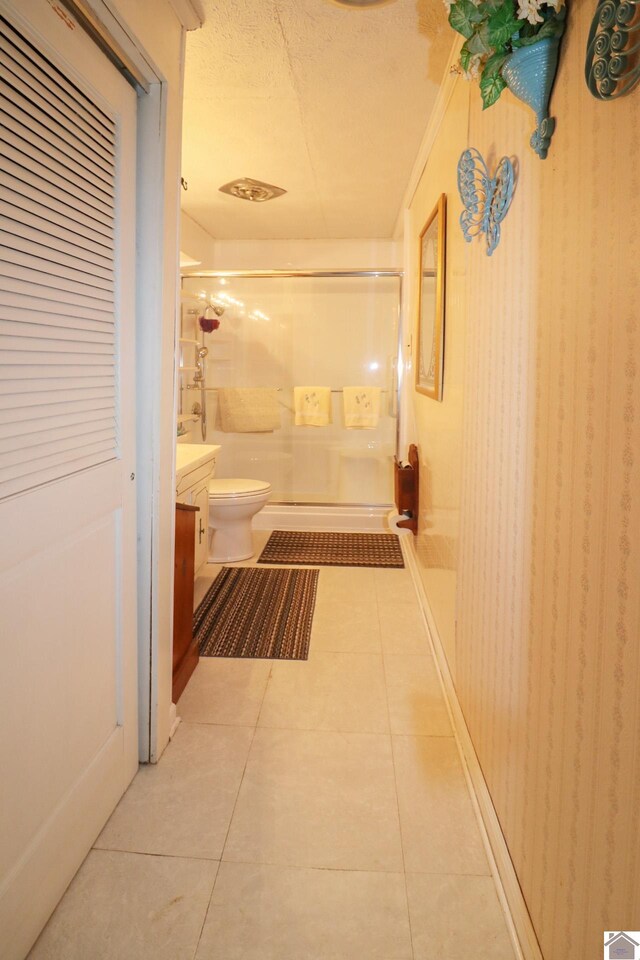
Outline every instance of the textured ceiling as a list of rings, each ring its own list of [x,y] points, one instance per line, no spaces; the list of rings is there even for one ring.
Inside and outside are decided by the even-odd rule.
[[[204,0],[205,26],[188,35],[186,60],[183,171],[189,190],[183,194],[183,209],[215,237],[236,239],[382,237],[391,236],[405,188],[438,91],[452,41],[442,0],[394,0],[376,9],[345,9],[326,0]],[[218,193],[219,186],[244,175],[286,188],[284,197],[259,205]]]

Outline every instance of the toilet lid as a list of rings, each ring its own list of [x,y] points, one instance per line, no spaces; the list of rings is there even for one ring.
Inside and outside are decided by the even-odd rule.
[[[269,492],[272,486],[267,482],[257,480],[245,479],[214,479],[210,481],[209,490],[210,495],[217,498],[249,496]]]

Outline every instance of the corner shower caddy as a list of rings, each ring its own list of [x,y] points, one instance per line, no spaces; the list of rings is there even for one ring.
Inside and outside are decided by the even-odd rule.
[[[201,341],[193,338],[179,338],[179,345],[180,349],[178,370],[180,375],[179,394],[179,410],[177,418],[178,435],[181,436],[181,429],[185,423],[201,421],[201,434],[203,443],[207,438],[206,391],[206,358],[208,354],[208,349],[204,343],[204,330],[201,335]],[[199,307],[188,309],[188,315],[197,316],[203,309],[205,314],[210,309],[215,310],[218,317],[225,311],[217,309],[214,304],[204,301],[200,298],[184,295],[180,298],[182,303],[198,303]],[[200,390],[200,400],[192,403],[190,412],[184,412],[185,398],[185,391]],[[189,347],[194,349],[194,365],[184,365],[185,351]],[[181,376],[187,373],[192,373],[192,382],[184,383]]]

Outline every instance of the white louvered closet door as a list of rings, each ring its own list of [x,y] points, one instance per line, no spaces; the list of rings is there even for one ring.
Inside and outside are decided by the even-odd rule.
[[[136,94],[75,22],[44,0],[0,0],[0,707],[2,794],[0,805],[0,925],[3,960],[23,957],[137,769],[136,651],[134,319]]]

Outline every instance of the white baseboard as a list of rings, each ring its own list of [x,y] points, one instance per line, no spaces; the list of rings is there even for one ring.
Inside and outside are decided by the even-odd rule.
[[[419,571],[415,550],[414,538],[403,537],[401,541],[406,562],[415,584],[431,648],[435,659],[469,790],[497,891],[513,944],[517,960],[544,960],[508,848],[458,699],[446,655]]]

